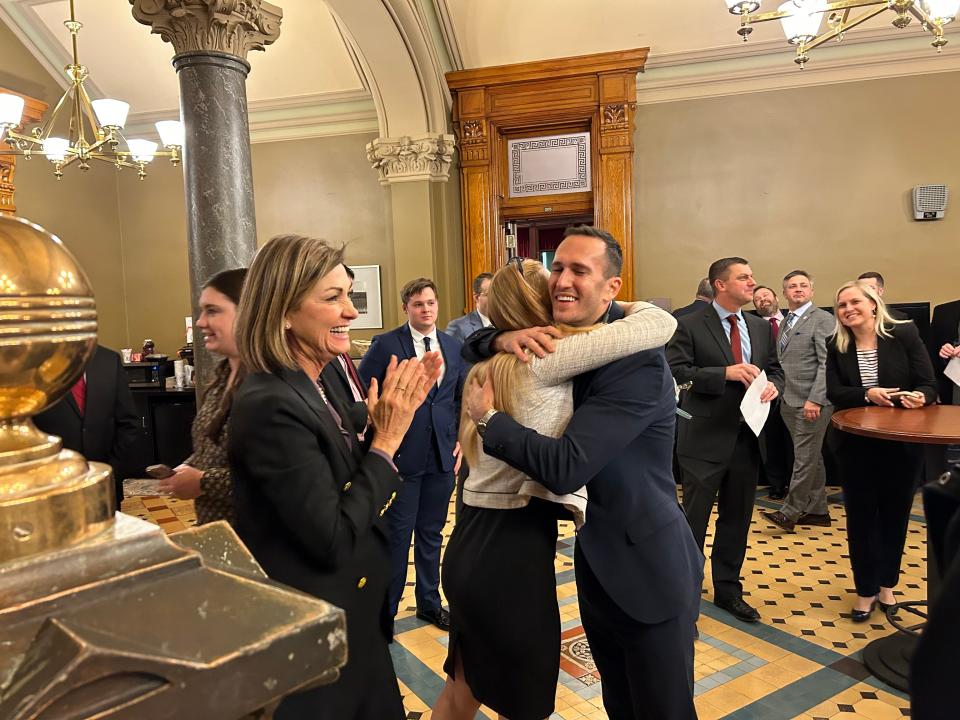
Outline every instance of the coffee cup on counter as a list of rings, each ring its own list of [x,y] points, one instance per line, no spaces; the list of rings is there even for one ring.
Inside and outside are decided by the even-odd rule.
[[[123,362],[128,364],[132,362],[132,356],[133,352],[131,348],[125,348],[120,350]]]
[[[194,384],[194,368],[192,365],[185,363],[184,368],[185,383],[187,387],[192,387]]]
[[[176,360],[174,363],[174,367],[175,385],[177,389],[183,389],[186,385],[186,381],[185,364],[183,360]]]
[[[131,362],[136,363],[138,363],[142,361],[142,353],[140,352],[132,352],[131,355]]]

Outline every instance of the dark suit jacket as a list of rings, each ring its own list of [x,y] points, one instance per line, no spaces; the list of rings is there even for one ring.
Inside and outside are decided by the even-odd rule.
[[[328,392],[328,398],[344,419],[345,430],[352,435],[353,445],[348,447],[312,380],[299,370],[285,370],[275,373],[255,373],[247,376],[237,390],[232,404],[228,434],[228,457],[234,474],[237,515],[235,529],[270,577],[321,598],[347,611],[348,622],[379,623],[384,634],[389,637],[389,623],[386,617],[386,593],[391,574],[388,547],[382,516],[400,485],[400,477],[387,459],[359,444],[338,395]]]
[[[742,382],[725,380],[726,367],[735,364],[732,350],[719,317],[711,304],[705,310],[679,318],[677,331],[667,347],[667,356],[673,376],[678,384],[693,383],[684,396],[682,408],[693,417],[679,423],[677,451],[679,455],[720,463],[726,463],[732,454],[740,427],[740,405],[746,390]],[[769,380],[783,393],[784,378],[769,322],[754,315],[743,313],[751,343],[751,363],[765,371]]]
[[[368,414],[366,404],[362,402],[355,402],[353,392],[348,375],[338,360],[335,359],[325,365],[321,373],[321,377],[325,387],[329,388],[329,391],[338,395],[344,405],[354,427],[363,430],[367,425]],[[367,388],[361,377],[361,389],[365,398],[367,392]],[[353,363],[352,359],[348,357],[346,361]]]
[[[703,560],[677,501],[671,463],[675,412],[674,385],[661,349],[641,352],[573,379],[574,414],[561,438],[546,437],[524,427],[503,412],[493,416],[484,437],[484,451],[518,469],[559,495],[570,493],[586,483],[589,497],[586,520],[577,539],[590,567],[606,591],[627,614],[643,623],[656,623],[679,615],[699,598]],[[614,302],[609,311],[609,321],[623,317],[623,311]]]
[[[890,326],[891,337],[877,337],[878,382],[880,387],[896,387],[902,390],[923,391],[928,405],[936,401],[937,391],[932,364],[915,324],[909,322]],[[827,395],[837,410],[868,405],[864,397],[867,389],[862,382],[854,343],[843,354],[837,350],[835,336],[827,344]]]
[[[709,302],[700,299],[696,299],[691,303],[673,311],[672,315],[676,318],[702,310],[706,307],[710,306]]]
[[[439,388],[435,387],[417,411],[409,429],[394,459],[401,474],[412,475],[424,472],[428,453],[438,450],[441,469],[445,472],[451,472],[455,462],[453,454],[457,441],[462,391],[468,367],[461,356],[461,342],[439,331],[437,337],[445,364],[444,376]],[[405,323],[394,330],[375,336],[358,369],[363,381],[369,385],[371,378],[376,377],[381,386],[392,354],[400,361],[416,356],[409,324]]]
[[[474,332],[484,326],[478,312],[475,310],[463,316],[451,320],[444,332],[453,337],[462,343]]]
[[[141,422],[118,353],[98,345],[93,356],[86,367],[86,392],[85,413],[82,417],[70,391],[54,405],[34,417],[35,424],[42,431],[62,438],[64,447],[82,453],[86,459],[106,463],[113,468],[116,479],[121,480],[131,468],[132,460],[129,456],[141,429]]]
[[[954,383],[942,373],[946,363],[939,356],[939,351],[944,343],[958,344],[960,332],[960,300],[950,302],[934,307],[929,336],[929,351],[933,366],[936,370],[940,400],[942,404],[952,404]]]

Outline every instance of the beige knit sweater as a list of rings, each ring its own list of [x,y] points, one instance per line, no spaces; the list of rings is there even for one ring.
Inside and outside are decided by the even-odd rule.
[[[670,314],[649,303],[636,302],[625,306],[626,318],[600,326],[589,332],[567,336],[557,341],[555,352],[543,358],[532,357],[528,363],[517,365],[518,378],[517,387],[518,408],[515,420],[545,436],[560,437],[573,414],[572,378],[638,352],[664,345],[673,335],[678,322]],[[513,509],[526,506],[532,496],[562,504],[572,512],[578,529],[585,522],[587,495],[585,486],[570,495],[558,496],[512,467],[484,453],[480,447],[476,464],[471,466],[469,476],[464,484],[463,499],[467,505],[495,509]]]

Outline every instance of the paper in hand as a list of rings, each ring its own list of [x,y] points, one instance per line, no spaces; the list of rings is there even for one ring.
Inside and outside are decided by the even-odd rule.
[[[755,435],[759,436],[770,412],[770,402],[761,402],[760,398],[767,386],[768,380],[765,371],[761,371],[759,375],[751,384],[747,390],[740,404],[740,410],[743,418]]]
[[[944,369],[944,375],[950,379],[956,385],[960,386],[960,357],[952,357]]]

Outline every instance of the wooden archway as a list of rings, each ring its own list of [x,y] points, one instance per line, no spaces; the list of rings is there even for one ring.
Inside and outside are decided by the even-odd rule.
[[[620,241],[624,252],[623,285],[620,298],[634,297],[632,200],[633,190],[634,116],[636,101],[636,74],[642,71],[649,51],[648,47],[599,54],[452,72],[445,75],[454,100],[453,118],[460,149],[460,172],[466,297],[471,299],[470,284],[476,274],[497,269],[507,260],[502,223],[513,219],[592,214],[596,225],[609,231]],[[559,134],[570,132],[590,132],[592,189],[586,192],[508,198],[507,145],[510,139]]]

